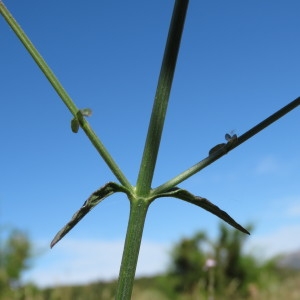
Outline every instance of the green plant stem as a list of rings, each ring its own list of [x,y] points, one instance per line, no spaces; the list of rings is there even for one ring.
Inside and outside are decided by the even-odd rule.
[[[39,53],[16,21],[1,1],[0,3],[0,11],[4,18],[20,40],[24,46],[40,68],[58,94],[64,102],[73,115],[75,116],[78,110],[78,109],[60,83],[54,74],[48,66],[42,57]]]
[[[136,186],[137,186],[137,194],[143,196],[148,194],[150,190],[157,158],[166,113],[175,69],[182,33],[183,31],[185,18],[188,6],[188,0],[176,0],[174,7],[173,13],[163,59],[154,102],[144,150],[139,173]]]
[[[70,97],[64,89],[50,68],[34,46],[20,26],[13,17],[1,1],[0,2],[0,12],[4,18],[20,40],[39,67],[62,100],[73,115],[73,116],[77,116],[78,109]],[[90,140],[111,170],[120,182],[121,183],[130,190],[132,190],[132,186],[127,179],[111,156],[95,133],[91,128],[87,121],[84,118],[81,123],[83,129]]]
[[[282,108],[261,122],[246,132],[242,135],[238,137],[237,143],[233,145],[232,149],[238,146],[250,138],[270,125],[291,111],[296,108],[300,105],[300,96]]]
[[[226,154],[230,151],[238,146],[273,123],[300,105],[300,96],[270,116],[249,130],[239,137],[238,136],[237,142],[230,147],[230,150],[220,155],[212,155],[207,157],[198,163],[176,176],[172,179],[152,190],[152,195],[156,195],[166,191],[182,182],[201,170]]]
[[[150,202],[142,198],[137,199],[131,199],[130,212],[129,220],[128,224],[126,237],[123,254],[120,270],[118,283],[116,295],[115,300],[127,300],[131,299],[131,297],[139,253],[145,221],[148,208]]]

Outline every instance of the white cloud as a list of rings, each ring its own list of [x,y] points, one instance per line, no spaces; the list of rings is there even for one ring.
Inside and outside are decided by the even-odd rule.
[[[292,217],[300,217],[300,200],[299,198],[297,202],[293,202],[288,208],[286,214],[287,212],[287,216]]]
[[[118,277],[119,268],[123,249],[123,241],[103,241],[82,239],[67,239],[59,243],[54,249],[48,251],[34,261],[33,268],[24,274],[24,281],[31,281],[41,287],[68,284],[82,284],[99,280],[110,280]],[[299,250],[300,246],[300,241],[298,238],[300,231],[300,224],[291,226],[283,226],[277,230],[267,234],[259,234],[253,233],[249,238],[246,245],[246,251],[253,251],[263,259],[273,257],[274,255]],[[169,254],[172,244],[162,243],[144,240],[142,243],[137,269],[137,276],[152,275],[165,271],[168,266],[169,258]]]
[[[300,249],[300,241],[298,237],[300,232],[300,224],[296,225],[284,226],[275,231],[270,234],[261,235],[257,235],[253,234],[248,240],[246,247],[247,250],[252,251],[254,250],[257,255],[258,253],[261,258],[270,258],[276,255],[286,253],[292,252]]]
[[[73,240],[68,239],[52,250],[45,253],[41,259],[36,261],[32,269],[24,274],[24,281],[30,281],[42,287],[54,285],[73,284],[85,283],[100,280],[107,280],[117,278],[123,249],[123,242],[119,241]],[[145,241],[141,247],[136,276],[156,274],[163,271],[167,268],[168,254],[168,246],[164,244],[155,242]]]

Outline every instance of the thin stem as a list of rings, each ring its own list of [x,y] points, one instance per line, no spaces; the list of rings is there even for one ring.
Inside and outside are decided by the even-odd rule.
[[[131,299],[131,297],[139,253],[145,221],[148,208],[150,202],[144,199],[140,198],[138,199],[131,199],[130,214],[123,254],[120,270],[118,283],[116,295],[115,300],[124,300]]]
[[[95,133],[88,122],[85,118],[82,118],[81,123],[80,121],[81,126],[84,131],[103,159],[116,177],[122,185],[126,187],[129,191],[133,190],[132,186],[117,164],[107,150]]]
[[[182,182],[212,163],[218,159],[250,138],[270,125],[300,105],[300,96],[282,108],[258,124],[249,130],[239,137],[235,143],[231,145],[229,150],[224,152],[221,148],[220,152],[215,155],[211,155],[207,157],[201,161],[185,171],[181,173],[165,183],[154,189],[153,188],[152,194],[155,195],[166,191]]]
[[[143,155],[140,168],[139,175],[137,181],[137,194],[142,195],[147,195],[150,191],[160,143],[168,102],[178,55],[188,4],[189,0],[176,0],[174,8],[164,55],[160,74],[154,102]]]
[[[0,12],[9,25],[23,44],[29,53],[35,61],[60,97],[72,114],[76,116],[78,109],[68,94],[62,86],[50,68],[34,46],[16,21],[1,1],[0,2]],[[129,189],[132,190],[132,186],[127,179],[111,156],[90,126],[85,119],[82,122],[83,129],[90,140],[104,160],[113,173],[122,184]]]
[[[237,143],[233,145],[232,149],[236,147],[244,142],[250,138],[270,125],[300,105],[300,97],[299,97],[294,100],[273,114],[252,128],[246,132],[242,135],[238,137]]]
[[[74,116],[77,113],[78,109],[60,83],[50,68],[49,68],[44,60],[19,25],[1,1],[0,4],[0,11],[4,18],[20,40],[27,50],[32,57],[50,82],[53,87],[64,102],[65,104]]]

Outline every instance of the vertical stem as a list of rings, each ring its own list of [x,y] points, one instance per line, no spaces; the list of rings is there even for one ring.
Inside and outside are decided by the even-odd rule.
[[[176,64],[182,34],[189,0],[176,0],[174,8],[164,55],[154,102],[143,155],[138,178],[137,183],[137,195],[147,195],[150,190],[159,148],[166,112]]]
[[[130,212],[129,220],[128,224],[126,237],[123,254],[120,270],[118,283],[116,295],[115,300],[127,300],[131,299],[131,297],[139,253],[145,221],[148,208],[150,201],[140,198],[138,199],[131,199]]]
[[[167,41],[154,102],[143,155],[136,187],[136,192],[137,198],[131,197],[130,215],[128,225],[120,271],[118,285],[115,300],[129,300],[131,297],[138,258],[147,211],[150,203],[147,197],[149,195],[158,152],[164,123],[177,58],[189,0],[176,0]]]

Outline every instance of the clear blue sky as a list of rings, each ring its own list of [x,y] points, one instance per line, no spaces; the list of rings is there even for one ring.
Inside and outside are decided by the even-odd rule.
[[[51,251],[48,246],[55,233],[65,224],[91,193],[107,182],[116,180],[81,130],[77,135],[71,132],[70,125],[71,115],[4,20],[0,17],[0,71],[1,127],[0,220],[1,226],[17,227],[26,231],[34,242],[38,255],[31,270],[24,275],[24,279],[43,285],[71,282],[80,282],[117,276],[129,211],[129,203],[123,195],[109,197],[88,215]],[[225,133],[233,130],[240,135],[300,95],[299,73],[300,65],[300,4],[299,0],[249,1],[208,1],[190,0],[189,8],[154,179],[153,187],[161,184],[207,156],[209,149],[224,140]],[[90,123],[132,184],[136,181],[174,1],[37,1],[19,1],[5,0],[6,4],[79,107],[92,107],[93,113]],[[225,210],[243,226],[253,222],[255,229],[250,237],[248,247],[258,249],[265,255],[300,249],[300,147],[299,126],[300,110],[297,109],[179,186],[210,200]],[[151,205],[146,223],[137,274],[149,274],[166,269],[169,247],[184,236],[189,236],[200,230],[205,230],[212,237],[216,236],[219,220],[201,209],[175,199],[159,199]]]

